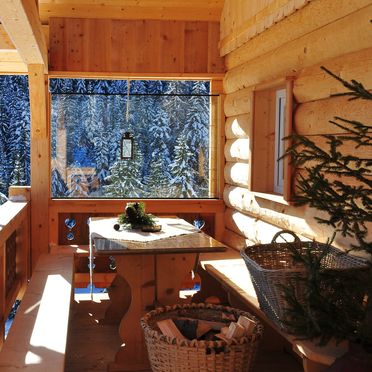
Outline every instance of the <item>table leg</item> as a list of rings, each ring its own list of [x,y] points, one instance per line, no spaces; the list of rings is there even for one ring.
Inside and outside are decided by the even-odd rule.
[[[107,322],[116,322],[122,316],[119,327],[119,334],[124,343],[116,355],[115,362],[110,364],[109,371],[137,371],[150,369],[144,337],[140,324],[140,318],[152,307],[155,296],[154,255],[124,255],[116,257],[118,277],[114,282],[115,287],[109,293],[112,304],[106,312]],[[190,300],[180,300],[179,295],[180,285],[192,268],[195,260],[195,254],[158,254],[157,259],[157,289],[159,302],[164,305],[172,305],[177,303],[190,302]],[[110,315],[114,320],[109,320]]]
[[[194,266],[195,260],[195,252],[190,254],[164,254],[158,255],[158,275],[157,273],[158,298],[159,302],[164,305],[171,305],[179,303],[188,303],[192,299],[186,300],[179,298],[179,290],[181,289],[181,285],[189,275]]]
[[[127,255],[125,256],[117,256],[116,260],[118,275],[122,277],[117,283],[126,283],[122,290],[129,289],[127,296],[129,300],[128,306],[120,322],[119,329],[119,333],[123,343],[116,355],[115,362],[109,365],[109,370],[132,371],[150,369],[149,365],[143,332],[140,325],[140,319],[146,312],[146,308],[151,305],[154,299],[154,288],[153,257],[149,255]],[[115,303],[120,306],[120,301],[116,302],[113,298],[113,306],[107,316],[114,313]],[[122,293],[120,287],[116,287],[114,295]]]

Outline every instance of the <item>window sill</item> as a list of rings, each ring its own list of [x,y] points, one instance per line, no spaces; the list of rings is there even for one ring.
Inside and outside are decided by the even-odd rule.
[[[292,204],[290,201],[285,200],[283,195],[271,193],[267,193],[257,192],[254,191],[252,192],[256,199],[260,199],[269,200],[279,204],[286,205],[288,206]]]

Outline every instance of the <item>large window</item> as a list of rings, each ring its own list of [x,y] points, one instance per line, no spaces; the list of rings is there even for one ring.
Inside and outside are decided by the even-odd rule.
[[[23,186],[30,185],[30,110],[29,101],[28,80],[27,76],[16,76],[8,75],[6,76],[0,76],[0,204],[7,199],[1,195],[7,195],[9,186],[16,185]]]
[[[51,176],[52,198],[205,198],[214,197],[214,188],[210,181],[213,140],[211,130],[211,113],[212,101],[217,98],[210,95],[210,84],[206,81],[166,81],[63,79],[50,79],[50,87],[52,102],[51,122],[52,140],[52,171]],[[128,132],[133,141],[133,158],[122,158],[122,138]]]

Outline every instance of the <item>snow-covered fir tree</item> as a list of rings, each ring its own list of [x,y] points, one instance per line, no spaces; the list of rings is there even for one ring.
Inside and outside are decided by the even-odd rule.
[[[142,155],[138,147],[135,145],[135,150],[134,159],[123,160],[121,159],[117,160],[110,169],[110,175],[105,180],[107,184],[104,187],[104,195],[110,197],[131,198],[144,197],[144,186],[141,180],[141,175]]]
[[[28,90],[28,81],[26,76],[9,76],[0,76],[0,192],[7,195],[9,186],[14,185],[30,185],[30,120]]]
[[[156,198],[166,198],[172,196],[172,189],[170,185],[170,181],[171,177],[169,173],[169,167],[161,156],[160,156],[150,164],[150,173],[146,180],[146,191],[147,197]]]
[[[186,137],[183,133],[177,140],[177,143],[175,149],[175,157],[173,162],[171,165],[171,172],[173,177],[171,183],[174,189],[174,197],[184,198],[197,197],[197,191],[193,188],[195,187],[194,182],[196,176],[196,172],[193,167],[194,157],[186,141]]]
[[[56,168],[53,168],[51,174],[51,192],[54,197],[66,197],[68,194],[68,189],[66,184],[61,176],[59,172]]]

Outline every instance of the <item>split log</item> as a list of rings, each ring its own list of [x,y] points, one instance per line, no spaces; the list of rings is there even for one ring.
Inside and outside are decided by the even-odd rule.
[[[237,339],[243,337],[245,333],[245,328],[240,324],[233,322],[231,322],[229,326],[229,328],[227,332],[224,336],[228,339],[232,339],[233,338]]]
[[[292,41],[284,45],[280,48],[239,66],[228,71],[225,77],[224,84],[225,93],[229,94],[265,82],[271,81],[287,75],[294,75],[302,69],[338,56],[371,47],[372,30],[370,23],[370,14],[372,10],[372,4],[330,24],[307,34],[300,38]]]
[[[241,250],[245,248],[250,245],[254,244],[254,243],[238,234],[226,228],[224,234],[223,238],[223,242],[228,246],[237,250]]]
[[[233,185],[239,186],[248,187],[248,186],[250,182],[250,168],[248,163],[240,163],[228,162],[225,164],[224,173],[226,183]]]
[[[278,48],[285,44],[300,38],[309,33],[322,27],[330,24],[370,4],[370,0],[357,0],[353,1],[347,0],[315,0],[289,17],[284,19],[271,27],[264,32],[250,40],[239,48],[225,56],[225,63],[228,70],[238,66],[245,62],[261,56]],[[221,28],[225,27],[223,18],[221,21]]]
[[[224,152],[226,161],[231,162],[235,161],[236,162],[242,161],[244,162],[248,162],[249,160],[251,148],[250,150],[250,141],[247,137],[247,139],[243,139],[227,140],[225,144],[225,147]]]
[[[274,234],[278,232],[281,229],[257,218],[243,213],[230,208],[227,208],[225,212],[225,220],[226,228],[248,239],[255,244],[264,243],[270,243]]]
[[[184,340],[186,339],[180,332],[172,319],[167,319],[159,321],[158,320],[157,324],[163,335],[176,338],[179,339]]]
[[[241,115],[234,116],[226,118],[225,127],[225,134],[227,139],[241,138],[245,138],[250,137],[251,130],[252,126],[252,114],[243,114]]]
[[[242,187],[231,186],[227,185],[224,190],[224,200],[227,206],[238,211],[258,218],[268,223],[283,229],[289,229],[309,238],[330,236],[328,230],[326,235],[326,227],[320,225],[313,219],[314,215],[319,215],[319,212],[307,207],[295,207],[284,202],[282,203],[270,199],[270,195],[260,194],[256,195],[248,190]]]
[[[295,112],[294,129],[298,134],[307,135],[345,133],[345,131],[328,122],[336,116],[338,116],[346,119],[359,121],[367,124],[371,122],[371,103],[366,100],[356,100],[348,101],[348,97],[333,97],[328,99],[305,103],[300,105]]]
[[[305,69],[301,71],[299,76],[294,82],[293,92],[297,102],[301,103],[311,101],[328,98],[333,94],[344,92],[345,88],[341,83],[319,68],[323,65],[335,74],[348,81],[352,79],[356,80],[362,83],[366,89],[372,89],[372,48],[369,48],[335,58]]]
[[[252,113],[253,107],[253,91],[250,89],[243,89],[234,93],[227,94],[224,101],[224,112],[227,117],[239,115]]]
[[[245,330],[245,335],[249,336],[250,335],[252,334],[256,324],[254,321],[247,317],[242,315],[240,315],[237,323],[242,326]]]

